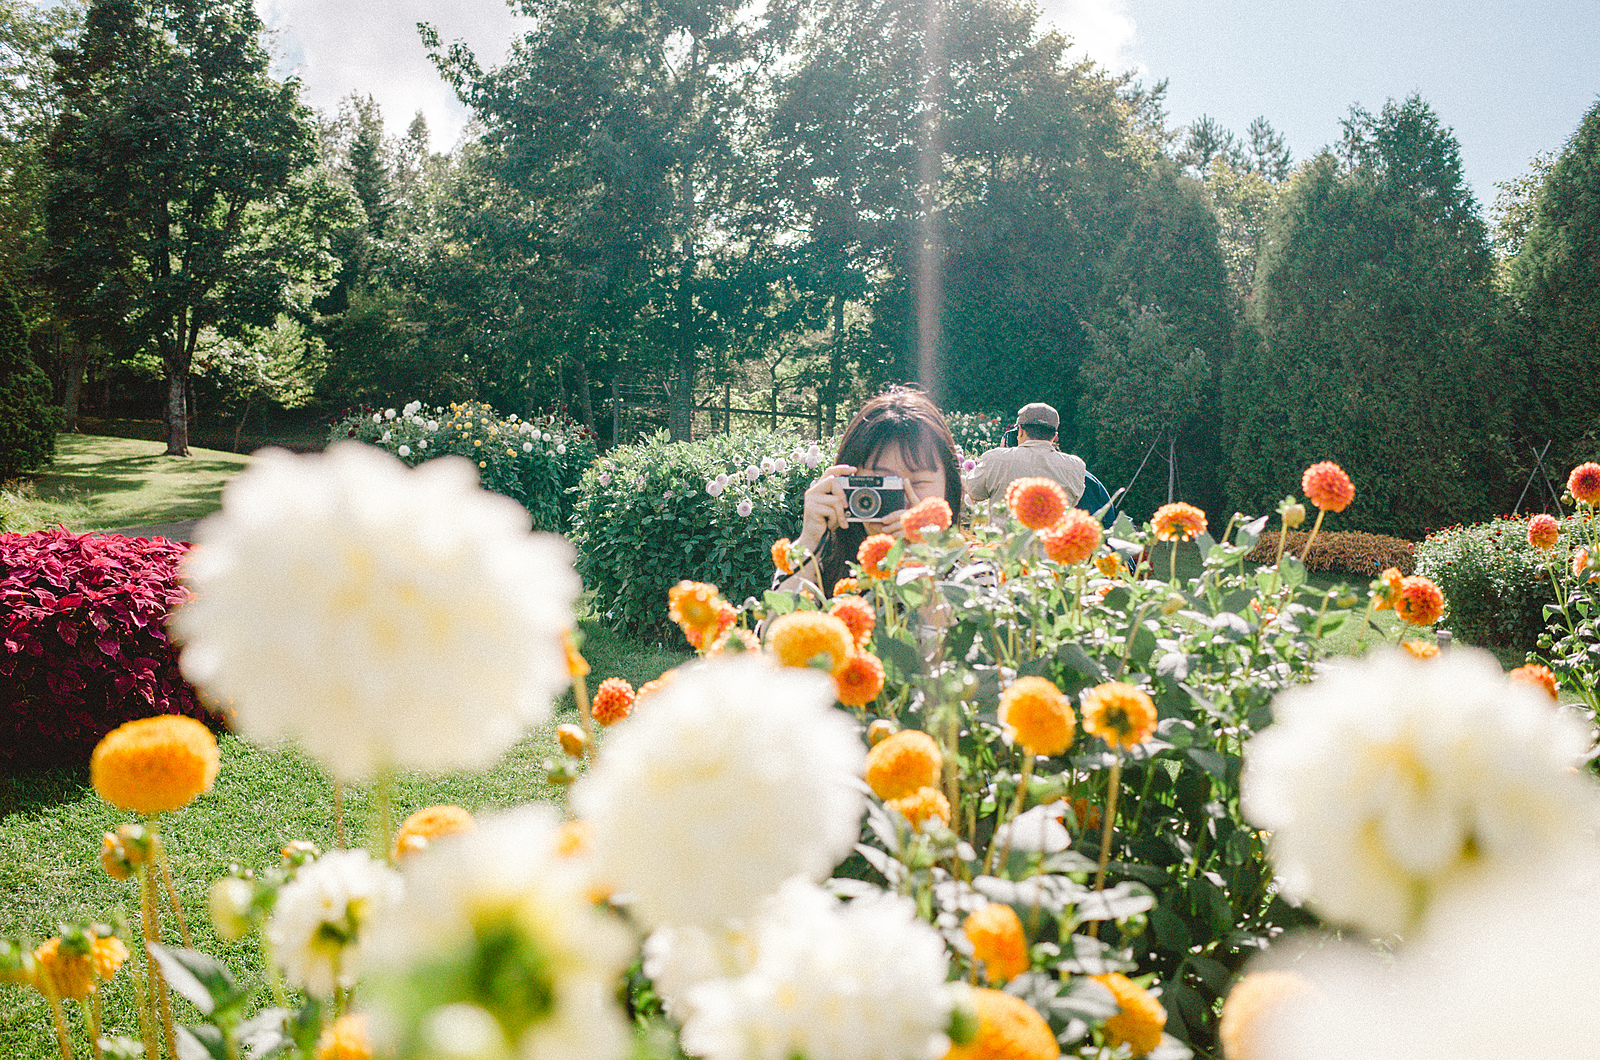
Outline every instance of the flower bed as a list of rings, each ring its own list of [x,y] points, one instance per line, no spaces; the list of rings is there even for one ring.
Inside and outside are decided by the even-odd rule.
[[[1299,558],[1308,570],[1370,579],[1386,568],[1396,568],[1405,576],[1416,570],[1416,547],[1412,542],[1392,536],[1350,531],[1318,532],[1313,549],[1308,554],[1304,549],[1310,534],[1306,531],[1292,530],[1285,535],[1284,550]],[[1270,534],[1257,543],[1246,558],[1251,563],[1273,563],[1278,546],[1278,534]]]
[[[1446,622],[1451,630],[1469,643],[1524,652],[1533,651],[1546,627],[1545,609],[1558,601],[1549,577],[1549,556],[1528,542],[1528,518],[1499,517],[1489,522],[1457,526],[1434,531],[1417,548],[1417,570],[1438,583],[1447,601]],[[1556,564],[1566,564],[1571,548],[1562,546]]]
[[[169,611],[188,595],[178,581],[178,568],[188,546],[162,539],[149,540],[105,534],[77,535],[60,529],[0,536],[0,614],[5,616],[0,648],[0,760],[13,768],[84,762],[98,739],[127,720],[154,714],[173,713],[211,720],[192,688],[179,673],[176,651],[163,628]]]

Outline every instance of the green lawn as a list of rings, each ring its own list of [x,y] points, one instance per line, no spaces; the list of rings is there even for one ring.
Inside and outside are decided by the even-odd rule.
[[[79,434],[59,435],[55,461],[44,473],[0,486],[0,527],[9,532],[22,532],[61,524],[76,532],[152,525],[200,518],[219,508],[223,484],[247,464],[247,456],[205,449],[192,449],[188,458],[166,456],[162,442]]]

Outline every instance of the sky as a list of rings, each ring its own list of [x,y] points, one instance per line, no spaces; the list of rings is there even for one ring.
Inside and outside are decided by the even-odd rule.
[[[1341,120],[1356,103],[1376,113],[1387,99],[1420,93],[1459,141],[1466,178],[1486,213],[1497,195],[1495,184],[1520,176],[1538,152],[1558,152],[1600,95],[1600,0],[1143,0],[1043,0],[1044,19],[1068,35],[1085,54],[1113,70],[1133,72],[1148,84],[1165,79],[1170,125],[1184,126],[1204,114],[1241,136],[1252,119],[1264,115],[1283,136],[1297,161],[1338,140]],[[257,0],[262,19],[276,31],[279,72],[299,75],[311,105],[331,111],[354,90],[375,96],[391,132],[401,131],[419,109],[426,115],[437,151],[453,146],[469,116],[427,60],[415,23],[430,22],[445,41],[464,40],[487,66],[502,60],[509,42],[529,25],[498,0]]]

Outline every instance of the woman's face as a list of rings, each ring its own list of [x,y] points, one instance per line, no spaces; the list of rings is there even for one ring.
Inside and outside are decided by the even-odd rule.
[[[919,502],[930,497],[942,497],[945,491],[946,475],[941,458],[934,457],[934,467],[921,469],[915,464],[927,462],[914,460],[899,443],[893,443],[875,452],[856,473],[861,474],[901,477],[905,484],[905,509],[909,510]],[[881,524],[868,524],[868,529],[876,534]]]

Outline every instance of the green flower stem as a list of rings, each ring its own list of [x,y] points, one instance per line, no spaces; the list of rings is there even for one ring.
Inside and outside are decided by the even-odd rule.
[[[391,766],[380,767],[376,780],[376,793],[378,805],[378,816],[377,820],[379,847],[384,853],[386,861],[393,865],[393,831],[392,818],[393,772]]]
[[[58,1047],[63,1060],[74,1060],[69,1029],[64,1008],[54,986],[51,976],[47,973],[38,977],[40,984],[47,984],[44,993],[49,1005],[56,1034]]]
[[[155,1024],[152,1017],[153,1003],[150,999],[153,986],[145,977],[141,977],[134,968],[130,967],[130,979],[133,985],[136,1009],[139,1018],[140,1034],[144,1047],[144,1056],[154,1058],[159,1057]],[[148,952],[146,951],[147,971],[148,969]]]
[[[142,922],[147,972],[149,977],[149,999],[152,1023],[160,1022],[169,1057],[177,1058],[175,1027],[169,988],[150,949],[150,943],[160,943],[159,902],[151,864],[148,860],[139,867],[142,904]],[[151,1048],[152,1042],[147,1045],[146,1057],[153,1057],[160,1055]]]
[[[84,1019],[94,1060],[102,1060],[103,1052],[99,1043],[101,1027],[101,1002],[98,983],[91,987],[89,997],[83,1004]]]
[[[193,949],[192,939],[175,885],[169,859],[166,852],[164,843],[158,830],[159,813],[147,818],[147,827],[150,834],[153,854],[159,865],[164,886],[185,947]]]
[[[1006,824],[1015,819],[1021,812],[1024,806],[1034,767],[1035,755],[1023,746],[1024,756],[1015,798],[1012,804],[1010,814],[997,821],[996,834]],[[1009,856],[1011,836],[1008,832],[1006,843],[1001,847],[998,860],[994,859],[995,845],[992,839],[988,855],[985,860],[985,872],[1002,869]]]
[[[1326,513],[1326,509],[1319,508],[1317,517],[1306,543],[1301,552],[1300,558],[1303,564],[1311,549],[1319,531]]]
[[[267,970],[269,986],[275,1005],[281,1008],[289,1008],[289,1000],[270,939],[263,930],[260,939],[263,961]]]
[[[1099,893],[1103,888],[1110,857],[1112,838],[1120,786],[1122,759],[1119,751],[1114,758],[1108,782],[1107,807],[1102,824],[1102,836],[1094,887],[1094,891]],[[1091,938],[1098,938],[1098,929],[1101,922],[1097,920],[1092,925],[1089,933]]]
[[[347,842],[344,814],[344,787],[342,782],[335,779],[333,792],[336,833],[336,841],[339,849],[347,849]]]

